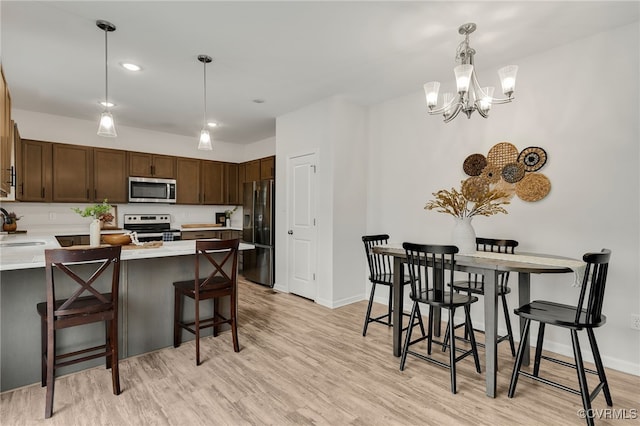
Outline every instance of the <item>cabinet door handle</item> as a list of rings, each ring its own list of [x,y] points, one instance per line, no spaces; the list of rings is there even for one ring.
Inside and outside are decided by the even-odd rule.
[[[41,198],[45,198],[45,189],[43,186],[41,189]]]
[[[86,197],[88,201],[90,197],[89,193],[89,189],[87,189],[86,192]]]
[[[151,175],[155,175],[155,166],[153,165],[151,165]]]
[[[97,200],[97,189],[94,189],[94,199]]]

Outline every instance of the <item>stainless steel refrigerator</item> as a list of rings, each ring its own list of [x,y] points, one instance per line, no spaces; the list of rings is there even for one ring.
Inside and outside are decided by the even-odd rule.
[[[275,221],[274,214],[275,209],[274,196],[274,180],[269,180],[249,182],[244,184],[243,217],[243,241],[254,245],[256,249],[243,251],[243,275],[248,279],[254,282],[271,287],[274,285],[274,245],[275,241],[274,228]]]

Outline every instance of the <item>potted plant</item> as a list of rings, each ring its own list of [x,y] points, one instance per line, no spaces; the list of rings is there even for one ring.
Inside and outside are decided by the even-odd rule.
[[[15,212],[8,212],[2,208],[3,226],[3,230],[9,232],[17,230],[17,222],[23,216],[17,216]]]
[[[83,209],[77,208],[72,208],[73,211],[79,214],[83,217],[92,217],[93,219],[90,225],[90,247],[98,247],[100,244],[100,231],[104,222],[105,221],[113,221],[113,216],[111,213],[112,206],[108,204],[107,199],[104,199],[103,203],[90,206]]]
[[[230,225],[231,217],[236,210],[237,210],[238,206],[234,206],[236,207],[232,210],[226,210],[225,213],[225,219],[226,217],[225,225],[226,227],[230,227]]]

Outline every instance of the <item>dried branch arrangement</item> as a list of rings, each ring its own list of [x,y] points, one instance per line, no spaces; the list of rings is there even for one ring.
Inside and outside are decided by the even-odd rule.
[[[505,192],[494,189],[488,190],[476,196],[473,201],[466,198],[461,191],[451,187],[451,190],[441,190],[432,194],[436,199],[428,201],[424,208],[427,210],[434,210],[438,212],[446,213],[458,218],[478,216],[491,216],[500,213],[509,214],[503,206],[504,205],[510,204],[509,195]],[[471,208],[469,203],[473,203]]]

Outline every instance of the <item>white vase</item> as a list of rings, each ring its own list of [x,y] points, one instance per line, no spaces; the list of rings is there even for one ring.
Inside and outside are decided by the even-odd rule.
[[[94,219],[90,224],[90,247],[98,247],[100,246],[101,234],[101,229],[100,222],[102,222],[98,219]]]
[[[230,218],[226,218],[225,222],[225,226],[228,228],[231,226],[230,222]]]
[[[459,253],[474,253],[476,250],[476,236],[475,231],[471,223],[472,217],[464,217],[462,218],[455,218],[455,224],[453,230],[453,244],[457,246],[459,250]]]

